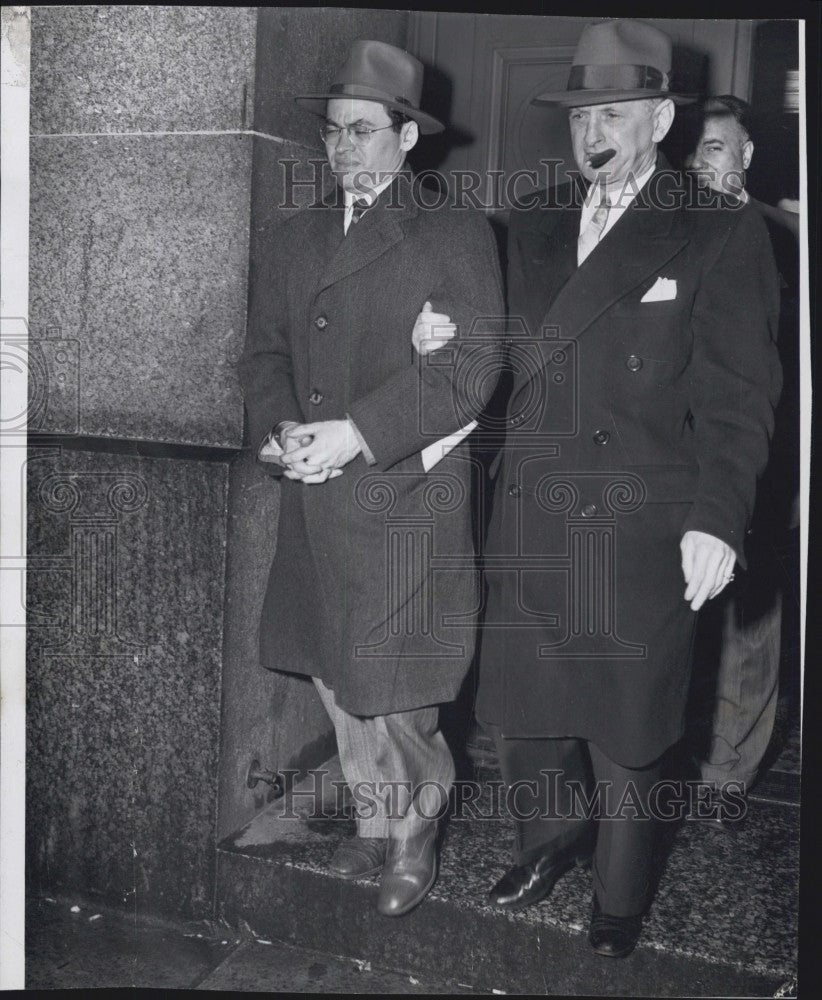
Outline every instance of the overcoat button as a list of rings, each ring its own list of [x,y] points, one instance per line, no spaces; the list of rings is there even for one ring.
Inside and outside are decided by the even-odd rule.
[[[322,403],[323,399],[323,394],[316,390],[314,390],[309,397],[309,402],[314,405],[318,405]]]
[[[509,486],[508,491],[509,495],[515,498],[520,496],[521,492],[520,487],[515,484]]]
[[[626,366],[630,372],[638,372],[643,366],[642,359],[637,356],[631,355],[626,361]]]
[[[610,440],[610,435],[608,431],[599,429],[593,433],[592,438],[596,445],[604,445]]]
[[[594,517],[597,513],[597,509],[596,505],[592,504],[587,504],[582,507],[581,512],[582,516],[587,518]]]
[[[324,330],[328,325],[328,319],[323,315],[321,315],[315,319],[315,326],[320,330]]]

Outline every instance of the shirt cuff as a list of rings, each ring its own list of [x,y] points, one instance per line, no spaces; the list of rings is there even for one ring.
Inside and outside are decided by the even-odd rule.
[[[280,421],[272,430],[262,442],[257,454],[258,460],[262,462],[271,463],[282,465],[280,458],[284,450],[280,444],[279,436],[283,430],[290,426],[296,426],[296,421]]]
[[[349,414],[345,414],[352,428],[360,446],[363,455],[368,465],[376,465],[377,461],[357,426]]]

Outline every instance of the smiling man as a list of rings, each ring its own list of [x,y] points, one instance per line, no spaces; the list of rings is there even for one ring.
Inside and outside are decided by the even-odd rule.
[[[744,565],[743,539],[753,505],[757,476],[765,466],[780,378],[774,338],[778,302],[775,270],[763,224],[755,214],[696,205],[696,194],[657,152],[683,97],[670,92],[671,40],[650,24],[625,19],[586,26],[575,53],[566,92],[543,94],[535,103],[566,106],[579,180],[548,191],[539,203],[513,212],[509,230],[509,322],[522,321],[531,339],[510,349],[516,375],[508,406],[508,430],[486,550],[488,596],[481,655],[477,716],[494,734],[504,779],[521,790],[513,865],[490,891],[495,905],[514,910],[545,898],[566,869],[593,856],[594,893],[588,939],[598,954],[619,959],[634,950],[650,898],[657,782],[664,752],[682,736],[695,612],[729,584],[736,563]],[[579,790],[603,796],[591,820],[580,806]],[[538,344],[539,365],[525,358]]]
[[[686,165],[695,173],[699,182],[717,191],[736,196],[746,202],[745,177],[753,156],[754,147],[748,122],[749,108],[746,103],[730,95],[709,99],[700,108],[702,124],[701,133]]]
[[[338,187],[323,202],[296,214],[278,229],[253,276],[247,342],[240,366],[252,445],[283,479],[277,543],[261,616],[260,653],[265,667],[310,675],[334,725],[342,769],[358,805],[357,835],[340,846],[328,864],[339,878],[354,879],[382,872],[377,908],[385,916],[401,916],[423,900],[436,876],[436,816],[454,780],[454,763],[438,723],[439,704],[455,698],[472,658],[478,590],[471,531],[469,443],[461,438],[447,454],[435,442],[470,426],[495,386],[499,344],[482,329],[485,317],[499,328],[503,305],[496,246],[488,223],[476,211],[429,210],[415,203],[403,162],[420,135],[441,131],[442,125],[419,108],[423,67],[412,55],[380,41],[358,40],[326,93],[298,98],[299,104],[319,117],[318,130]],[[435,303],[447,299],[453,322],[445,327],[459,345],[447,364],[426,365],[415,350],[440,320]],[[479,381],[463,377],[473,364],[484,373]],[[435,573],[433,557],[446,559],[449,571]]]

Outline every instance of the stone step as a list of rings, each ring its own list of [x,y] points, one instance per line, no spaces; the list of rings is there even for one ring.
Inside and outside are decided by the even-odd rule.
[[[762,801],[752,802],[744,827],[733,837],[695,819],[665,825],[660,841],[658,890],[636,951],[624,961],[601,958],[591,950],[586,937],[591,898],[591,873],[575,868],[560,879],[549,899],[514,914],[486,904],[484,894],[510,864],[510,820],[495,813],[489,787],[463,816],[452,815],[444,828],[438,880],[423,904],[399,920],[381,917],[375,909],[379,878],[348,882],[332,877],[325,864],[339,842],[354,833],[353,822],[342,818],[306,819],[304,808],[290,795],[271,804],[245,828],[219,845],[217,853],[217,896],[222,916],[235,925],[242,920],[262,936],[476,989],[515,993],[647,996],[771,996],[780,989],[790,996],[796,970],[799,813],[795,806]]]

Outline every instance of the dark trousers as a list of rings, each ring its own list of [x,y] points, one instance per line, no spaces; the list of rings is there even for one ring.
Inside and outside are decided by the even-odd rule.
[[[661,774],[661,759],[642,769],[626,768],[607,758],[595,744],[579,739],[531,739],[503,738],[497,726],[488,726],[495,740],[503,778],[510,790],[509,806],[514,813],[516,832],[514,863],[521,866],[544,854],[559,851],[573,843],[596,837],[593,865],[594,886],[602,911],[617,916],[631,916],[641,913],[648,903],[655,824],[648,806],[649,793]],[[598,809],[595,797],[597,785],[601,796]]]

